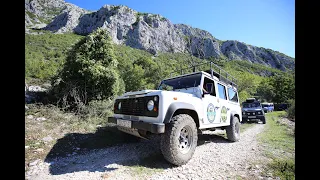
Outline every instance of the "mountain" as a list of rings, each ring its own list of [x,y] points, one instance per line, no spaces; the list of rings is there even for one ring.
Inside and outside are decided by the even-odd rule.
[[[158,14],[142,13],[136,11],[126,6],[105,5],[98,10],[93,12],[83,9],[77,6],[62,0],[25,0],[25,12],[26,33],[30,33],[30,29],[39,28],[57,33],[63,33],[72,32],[77,34],[86,35],[92,32],[98,28],[102,28],[108,30],[115,44],[123,44],[135,48],[145,50],[155,55],[159,52],[177,52],[190,53],[197,57],[204,58],[217,58],[229,60],[245,60],[249,62],[261,64],[284,71],[295,69],[295,59],[284,54],[273,50],[254,46],[234,40],[222,41],[216,38],[206,31],[183,24],[173,24],[166,18]]]
[[[63,14],[70,13],[72,14],[72,18],[77,18],[73,20],[76,21],[80,16],[84,14],[89,13],[90,12],[71,3],[67,3],[63,0],[25,0],[25,23],[26,33],[30,33],[29,30],[32,29],[37,29],[45,27],[55,19],[58,15]],[[68,24],[64,24],[64,26],[68,26]],[[63,23],[63,20],[61,20],[61,23]]]

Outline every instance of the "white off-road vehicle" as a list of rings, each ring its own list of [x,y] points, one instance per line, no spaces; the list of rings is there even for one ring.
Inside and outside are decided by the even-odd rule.
[[[158,90],[145,90],[133,92],[127,92],[115,100],[114,107],[114,116],[108,118],[108,122],[117,124],[118,129],[124,132],[143,138],[148,138],[150,134],[161,134],[161,150],[166,160],[175,165],[182,165],[187,163],[192,157],[195,151],[198,139],[198,133],[204,130],[215,130],[216,128],[225,129],[228,140],[234,142],[240,140],[240,122],[242,119],[241,109],[238,98],[237,86],[235,83],[235,79],[215,64],[210,61],[210,70],[196,72],[194,67],[193,73],[186,74],[162,80],[159,86]],[[213,67],[219,68],[214,72]],[[221,72],[226,74],[224,77]]]

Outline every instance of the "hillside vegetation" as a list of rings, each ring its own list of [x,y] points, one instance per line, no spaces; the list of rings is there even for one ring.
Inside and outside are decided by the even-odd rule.
[[[40,100],[38,104],[28,104],[25,114],[26,128],[25,152],[26,156],[26,171],[30,162],[39,158],[59,156],[63,155],[70,156],[74,149],[79,149],[79,153],[88,149],[108,147],[120,143],[138,141],[132,136],[121,132],[109,125],[105,126],[107,117],[113,116],[113,102],[116,97],[126,91],[133,91],[145,89],[155,89],[162,79],[170,77],[171,73],[175,76],[180,74],[179,69],[188,67],[195,64],[213,61],[224,69],[237,79],[240,103],[249,97],[255,96],[271,102],[289,102],[293,104],[289,112],[290,118],[294,119],[294,73],[286,72],[245,61],[227,61],[223,59],[200,59],[183,53],[161,53],[153,55],[145,51],[121,45],[114,45],[104,30],[98,30],[87,36],[81,36],[73,34],[57,34],[47,33],[36,35],[25,35],[25,64],[25,74],[27,82],[31,84],[36,80],[40,81],[39,85],[50,82],[51,87],[46,95],[49,100],[45,103]],[[60,140],[58,148],[52,148],[63,136],[74,132],[64,141]],[[292,177],[292,168],[291,164],[289,169],[285,169],[287,177]],[[284,160],[277,164],[276,161],[269,166],[282,167]],[[198,69],[205,70],[209,69],[209,65],[203,65]],[[189,73],[193,70],[189,68],[182,73]],[[84,138],[83,133],[89,133],[88,138]]]
[[[40,79],[45,81],[48,80],[56,74],[58,70],[62,67],[65,61],[66,55],[72,46],[74,44],[84,36],[72,34],[59,34],[45,33],[40,35],[33,35],[25,34],[25,75],[27,79],[34,78]]]
[[[263,91],[263,87],[259,89],[259,85],[267,82],[269,85],[274,77],[289,77],[290,81],[288,85],[293,83],[294,76],[294,72],[285,72],[258,64],[237,60],[229,61],[222,59],[200,59],[190,55],[181,53],[160,53],[155,56],[143,50],[136,49],[122,45],[117,45],[112,43],[112,51],[114,54],[114,58],[117,63],[116,70],[124,84],[124,91],[132,91],[144,89],[155,89],[162,79],[170,77],[170,73],[179,69],[189,67],[193,64],[201,63],[209,61],[213,61],[220,66],[237,79],[240,99],[242,101],[249,97],[260,95],[262,100],[271,100],[276,94],[268,94],[269,98],[262,97],[266,94],[257,91]],[[80,39],[84,39],[86,37],[69,33],[71,34],[53,34],[49,32],[45,32],[44,34],[36,35],[25,34],[25,38],[26,72],[25,70],[26,79],[39,79],[44,82],[48,82],[57,77],[65,64],[68,53]],[[209,65],[205,65],[200,68],[203,70],[209,69]],[[182,72],[184,73],[191,72],[191,68]],[[171,75],[178,75],[180,70]],[[286,97],[289,99],[294,99],[294,97]]]

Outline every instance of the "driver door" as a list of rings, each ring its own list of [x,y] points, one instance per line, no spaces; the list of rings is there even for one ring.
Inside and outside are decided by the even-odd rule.
[[[206,128],[214,127],[218,124],[216,123],[220,123],[220,113],[218,112],[219,104],[218,97],[217,99],[216,92],[216,85],[215,81],[211,79],[204,76],[203,83],[203,87],[202,91],[203,93],[202,97],[203,111],[203,127]]]

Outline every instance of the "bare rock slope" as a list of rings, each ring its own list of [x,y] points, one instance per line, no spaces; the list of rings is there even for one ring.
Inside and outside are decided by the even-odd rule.
[[[102,28],[108,30],[114,42],[118,44],[123,44],[135,48],[146,50],[154,54],[161,52],[178,52],[189,53],[201,58],[223,58],[227,60],[245,60],[249,62],[262,64],[267,66],[285,71],[288,70],[294,70],[295,62],[294,58],[273,50],[254,46],[234,40],[224,41],[217,39],[208,32],[197,28],[182,24],[173,24],[166,18],[157,14],[145,13],[141,13],[124,6],[105,5],[98,10],[93,12],[88,11],[77,6],[60,0],[55,1],[51,0],[36,0],[30,1],[26,0],[25,3],[26,12],[25,17],[26,27],[33,27],[40,24],[43,29],[58,33],[72,32],[83,35],[87,35],[98,28]],[[50,23],[46,24],[38,19],[44,19]]]

